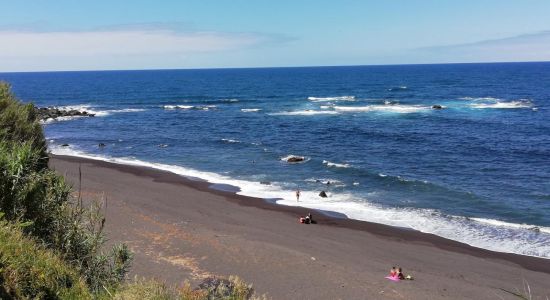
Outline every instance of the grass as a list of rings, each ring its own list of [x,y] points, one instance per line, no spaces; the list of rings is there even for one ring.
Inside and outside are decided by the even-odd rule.
[[[23,234],[20,224],[12,224],[1,218],[0,223],[0,299],[93,299],[85,282],[79,275],[77,270],[62,260],[51,250],[41,247],[33,240]]]

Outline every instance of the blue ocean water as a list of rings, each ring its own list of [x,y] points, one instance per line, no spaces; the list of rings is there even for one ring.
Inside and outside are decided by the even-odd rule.
[[[338,213],[353,218],[420,230],[488,249],[550,258],[550,63],[509,63],[505,64],[472,64],[292,68],[78,72],[0,73],[0,79],[10,82],[18,98],[44,106],[73,107],[95,112],[97,117],[50,121],[44,124],[51,152],[84,156],[125,163],[146,165],[239,187],[243,194],[271,199],[285,205],[299,205]],[[306,163],[290,164],[283,160],[288,155],[305,156]],[[302,189],[301,203],[297,203],[293,192]],[[329,198],[318,197],[320,190],[328,191]],[[431,109],[436,103],[444,109]],[[106,143],[106,147],[98,148],[98,143]],[[59,147],[66,142],[71,147]]]

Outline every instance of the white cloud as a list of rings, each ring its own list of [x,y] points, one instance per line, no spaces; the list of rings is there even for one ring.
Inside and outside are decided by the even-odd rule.
[[[197,66],[190,64],[193,58],[232,52],[267,44],[278,37],[253,33],[239,33],[188,31],[182,31],[166,28],[147,28],[147,26],[127,27],[85,31],[34,31],[0,30],[0,71],[65,70],[100,69],[176,68]]]
[[[136,55],[167,54],[173,53],[178,54],[232,50],[257,44],[261,41],[261,37],[250,34],[227,34],[212,32],[179,33],[168,30],[119,30],[113,31],[63,32],[32,32],[0,31],[0,39],[2,43],[0,50],[0,58],[44,57],[57,56]]]
[[[510,61],[546,61],[550,60],[550,30],[536,33],[520,35],[507,38],[481,41],[472,43],[422,48],[410,51],[411,56],[418,58],[427,62],[487,62]]]

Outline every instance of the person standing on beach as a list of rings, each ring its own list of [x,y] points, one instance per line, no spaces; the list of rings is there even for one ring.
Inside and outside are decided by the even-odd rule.
[[[296,196],[297,202],[299,202],[300,194],[300,190],[298,190],[300,189],[296,190]]]

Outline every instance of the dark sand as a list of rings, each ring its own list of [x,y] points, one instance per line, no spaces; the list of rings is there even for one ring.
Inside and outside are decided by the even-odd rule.
[[[82,196],[86,200],[106,198],[107,231],[111,242],[126,242],[136,255],[130,276],[153,277],[175,285],[188,278],[195,283],[206,277],[214,275],[228,276],[234,274],[253,284],[259,294],[266,294],[274,299],[518,299],[500,289],[524,291],[524,281],[528,282],[534,299],[546,299],[550,294],[550,260],[482,250],[432,235],[355,220],[330,218],[313,212],[319,224],[309,225],[298,224],[298,216],[306,214],[310,210],[271,204],[262,200],[209,189],[209,183],[193,181],[171,173],[142,167],[128,166],[72,157],[52,156],[49,164],[78,189],[79,165],[82,171]],[[415,281],[392,282],[383,278],[393,265],[403,266],[405,274],[413,274]]]

